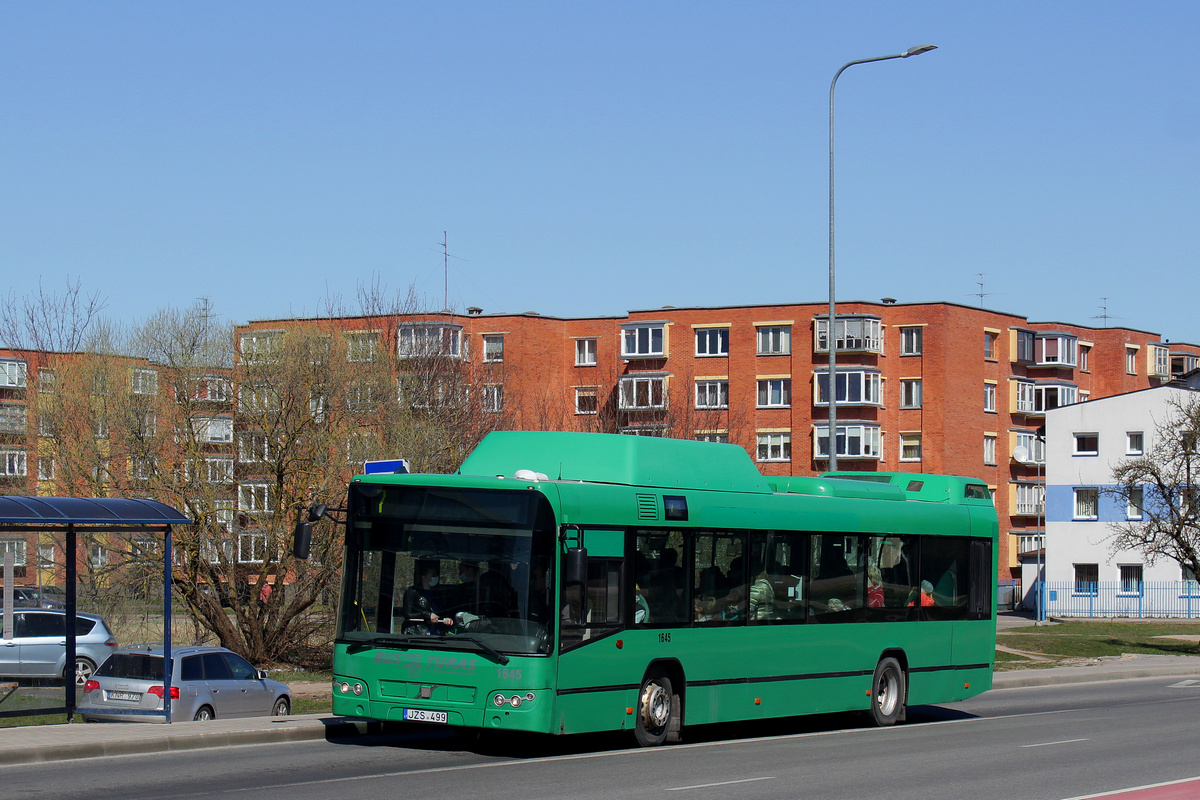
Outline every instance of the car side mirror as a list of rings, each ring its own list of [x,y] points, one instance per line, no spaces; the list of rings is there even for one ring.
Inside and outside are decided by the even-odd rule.
[[[266,680],[268,676],[265,670],[257,670],[256,672],[258,680]]]

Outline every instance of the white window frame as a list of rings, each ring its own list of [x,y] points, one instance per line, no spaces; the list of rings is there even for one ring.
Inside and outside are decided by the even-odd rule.
[[[1163,345],[1149,344],[1148,361],[1148,365],[1150,369],[1150,374],[1154,376],[1167,378],[1171,376],[1170,359],[1170,355],[1169,348]]]
[[[729,327],[711,327],[695,329],[695,356],[700,357],[727,357],[729,353]]]
[[[791,462],[791,448],[792,444],[790,432],[758,432],[756,439],[756,461],[761,462]]]
[[[729,383],[727,379],[704,379],[695,381],[695,408],[708,410],[715,409],[727,409],[729,405]]]
[[[922,408],[923,402],[923,380],[920,378],[902,378],[900,381],[900,409],[918,409]]]
[[[991,466],[997,464],[997,438],[995,435],[985,434],[983,442],[983,456],[984,464]]]
[[[1099,501],[1099,492],[1098,487],[1073,487],[1073,520],[1080,521],[1098,521]]]
[[[922,459],[922,432],[902,432],[900,435],[900,449],[899,461],[904,462],[920,462]]]
[[[267,533],[259,529],[243,529],[238,532],[238,563],[263,563],[266,557],[267,549]]]
[[[593,386],[587,387],[575,387],[575,414],[580,415],[597,415],[599,407],[599,387]],[[591,398],[591,409],[586,409],[586,403],[580,403],[586,398]]]
[[[273,510],[273,499],[274,489],[271,483],[243,483],[238,486],[238,510],[247,514],[260,515],[270,515]]]
[[[239,342],[242,361],[247,364],[254,363],[263,363],[277,359],[281,348],[282,339],[284,332],[279,330],[257,330],[241,334]]]
[[[38,369],[38,392],[48,394],[54,394],[57,388],[57,374],[54,369],[43,367]]]
[[[374,362],[378,357],[380,338],[380,331],[354,331],[346,333],[346,341],[347,361],[353,363],[367,363]]]
[[[1118,564],[1119,586],[1118,595],[1127,596],[1137,596],[1142,593],[1144,586],[1144,569],[1142,564]]]
[[[787,355],[791,353],[791,325],[761,325],[756,327],[756,354],[761,356],[774,355]]]
[[[131,372],[131,390],[134,395],[156,396],[158,392],[158,371],[153,369],[145,368],[134,368]]]
[[[1126,519],[1131,520],[1141,520],[1144,516],[1144,491],[1142,486],[1130,487],[1126,508]]]
[[[27,549],[28,545],[27,540],[23,537],[5,536],[0,538],[0,565],[3,565],[3,557],[5,553],[10,552],[14,553],[14,567],[21,568],[27,566]]]
[[[622,377],[619,382],[619,407],[623,410],[638,410],[661,409],[666,408],[667,387],[665,375],[652,376],[648,375],[634,375]],[[639,402],[642,398],[646,402]]]
[[[232,382],[227,378],[215,375],[205,375],[196,378],[192,385],[191,399],[200,402],[228,402],[232,396]]]
[[[505,338],[503,334],[482,334],[483,346],[483,359],[484,363],[500,363],[504,361],[504,352]]]
[[[504,403],[504,388],[503,384],[487,384],[482,387],[482,400],[483,410],[488,413],[499,413],[503,411]]]
[[[38,456],[37,475],[38,480],[55,480],[55,461],[53,456]]]
[[[900,338],[900,356],[911,356],[922,355],[923,351],[923,326],[899,326]]]
[[[223,457],[208,457],[204,458],[205,466],[205,482],[217,484],[229,484],[234,482],[234,458]]]
[[[878,318],[866,316],[837,316],[835,320],[836,347],[838,351],[882,353],[884,344],[883,322]],[[828,317],[815,319],[814,332],[814,352],[829,352],[828,337],[829,322]]]
[[[11,434],[24,434],[27,426],[27,412],[26,405],[22,403],[1,403],[0,408],[0,433]]]
[[[1128,431],[1126,434],[1126,449],[1125,454],[1135,456],[1144,454],[1144,431]]]
[[[598,362],[597,359],[597,338],[581,338],[575,340],[575,366],[596,366]]]
[[[839,391],[837,402],[839,406],[882,406],[882,374],[876,370],[846,369],[839,368],[836,372],[837,384]],[[828,406],[828,370],[820,370],[814,373],[814,405],[820,407]],[[857,392],[857,399],[851,399],[851,389]]]
[[[852,460],[883,460],[882,426],[872,423],[839,423],[837,427],[838,433],[838,458]],[[813,455],[815,460],[828,460],[828,449],[829,428],[828,424],[814,426],[813,446]],[[850,447],[856,443],[856,447]]]
[[[1099,434],[1096,432],[1075,432],[1073,435],[1073,455],[1078,456],[1097,456],[1099,452]]]
[[[1077,337],[1062,334],[1046,335],[1035,335],[1035,364],[1039,366],[1076,366],[1078,361],[1078,341]]]
[[[713,443],[729,443],[729,436],[728,432],[720,431],[700,431],[695,433],[694,440],[699,441]]]
[[[425,323],[404,323],[397,328],[397,355],[401,358],[412,358],[436,356],[450,358],[464,358],[467,354],[461,325],[445,322],[429,322]]]
[[[239,463],[257,463],[270,461],[272,448],[269,439],[265,433],[257,432],[242,432],[236,436],[238,448],[237,458]]]
[[[0,388],[24,388],[27,384],[27,364],[24,360],[8,359],[1,359],[0,364]]]
[[[998,388],[996,383],[988,382],[984,382],[984,399],[983,410],[987,413],[997,413],[997,400]]]
[[[666,324],[661,322],[623,325],[621,331],[621,357],[627,359],[660,358],[665,357],[666,336]]]
[[[135,412],[135,418],[137,425],[137,434],[139,438],[146,439],[151,438],[157,435],[157,414],[155,410],[151,409],[143,409]]]
[[[1044,513],[1045,493],[1045,485],[1030,483],[1017,483],[1016,488],[1016,514],[1026,516],[1039,516]]]
[[[1078,387],[1062,384],[1033,384],[1034,413],[1041,413],[1078,402]],[[1048,396],[1055,395],[1055,405],[1049,405]]]
[[[1137,357],[1139,348],[1135,346],[1130,346],[1126,345],[1126,373],[1132,375],[1137,375]]]
[[[4,447],[0,449],[0,476],[7,477],[27,477],[27,452],[21,448]]]
[[[1029,463],[1045,463],[1045,441],[1038,438],[1036,434],[1032,432],[1017,432],[1016,437],[1017,446],[1024,447],[1030,456]]]
[[[790,378],[759,378],[757,382],[757,408],[790,408],[792,400],[792,382]]]

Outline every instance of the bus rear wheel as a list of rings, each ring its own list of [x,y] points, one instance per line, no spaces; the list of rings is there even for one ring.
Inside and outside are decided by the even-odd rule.
[[[876,726],[890,726],[903,718],[906,704],[906,686],[904,673],[898,661],[891,657],[885,657],[880,661],[875,670],[873,678],[870,711],[871,719]]]
[[[643,681],[639,692],[636,722],[634,732],[637,743],[644,747],[662,745],[667,739],[674,711],[675,697],[670,679],[663,671],[656,671],[648,674]]]

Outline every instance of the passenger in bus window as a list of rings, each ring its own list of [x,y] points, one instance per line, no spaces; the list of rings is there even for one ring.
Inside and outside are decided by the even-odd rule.
[[[930,607],[935,605],[933,593],[933,586],[929,581],[923,580],[920,585],[920,596],[919,598],[921,607]],[[915,588],[913,592],[910,596],[911,598],[906,605],[910,607],[916,605],[917,600]]]
[[[872,608],[882,608],[884,605],[884,594],[881,575],[879,567],[875,564],[868,565],[867,576],[868,576],[867,585],[867,607]]]
[[[453,618],[438,616],[433,590],[439,581],[439,563],[435,560],[418,560],[416,564],[414,585],[407,589],[404,596],[404,633],[427,633],[436,635],[444,632],[453,625]]]
[[[758,621],[776,619],[775,608],[775,593],[766,569],[763,569],[752,584],[749,595],[749,609],[748,616],[751,621]]]
[[[642,593],[640,585],[635,585],[635,600],[634,623],[641,624],[650,622],[650,610],[649,605]]]

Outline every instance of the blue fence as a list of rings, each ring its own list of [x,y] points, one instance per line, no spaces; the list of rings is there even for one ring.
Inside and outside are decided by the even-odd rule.
[[[1035,588],[1035,596],[1043,602],[1044,616],[1062,617],[1187,618],[1200,618],[1200,585],[1193,581],[1174,581],[1170,582],[1146,582],[1130,585],[1119,582],[1081,583],[1039,583]]]

